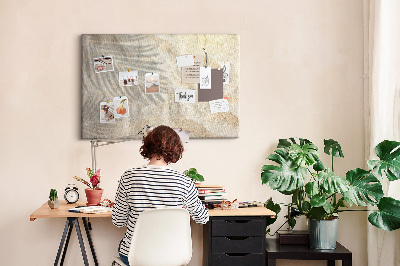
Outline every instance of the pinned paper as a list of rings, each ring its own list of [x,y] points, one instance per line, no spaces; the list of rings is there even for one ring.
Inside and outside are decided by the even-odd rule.
[[[187,89],[175,89],[175,102],[182,103],[195,103],[195,96],[196,92],[195,90]]]
[[[186,55],[182,56],[176,57],[177,64],[179,68],[182,67],[189,66],[193,66],[194,64],[194,56],[192,55]]]
[[[203,55],[194,55],[194,65],[185,67],[182,67],[182,83],[200,83],[200,66],[204,65],[203,64]]]
[[[110,71],[114,71],[113,62],[113,60],[112,56],[105,56],[107,57],[102,56],[102,57],[92,59],[94,60],[94,69],[95,73],[105,72]]]
[[[200,67],[200,89],[211,89],[211,68],[209,67]]]
[[[190,131],[185,129],[179,128],[174,128],[174,131],[178,134],[180,138],[183,143],[188,143],[189,141]]]
[[[101,102],[100,105],[100,123],[115,123],[115,106],[113,102]]]
[[[139,85],[138,76],[138,71],[127,71],[123,72],[119,72],[119,85],[122,86],[130,86]]]
[[[198,92],[198,102],[207,102],[213,100],[222,99],[223,97],[223,70],[221,69],[212,69],[211,72],[211,89],[199,89]]]
[[[211,114],[222,112],[229,112],[229,107],[228,100],[226,99],[221,99],[217,100],[214,100],[209,102],[210,106]]]
[[[223,71],[223,84],[229,84],[229,79],[230,75],[229,77],[230,69],[230,63],[228,62],[222,62],[221,65],[221,67]]]
[[[157,73],[146,73],[145,76],[145,93],[148,94],[159,94],[160,92],[160,85],[159,74]]]
[[[128,98],[125,96],[121,97],[115,97],[113,100],[116,112],[115,113],[115,118],[128,117],[129,117],[129,111]]]

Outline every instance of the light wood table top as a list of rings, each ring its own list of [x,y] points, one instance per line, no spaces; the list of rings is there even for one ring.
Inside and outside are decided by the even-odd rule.
[[[38,218],[56,218],[79,217],[92,217],[90,218],[100,217],[104,218],[111,217],[112,213],[108,212],[92,214],[88,213],[83,213],[69,212],[68,210],[75,207],[80,206],[86,206],[86,201],[79,201],[73,204],[69,204],[64,200],[62,200],[59,209],[52,209],[48,206],[47,202],[43,204],[40,208],[30,215],[30,221],[33,221]],[[239,208],[236,210],[222,210],[221,208],[211,209],[209,211],[209,216],[275,216],[275,213],[263,207],[248,207],[246,208]]]
[[[245,208],[239,208],[235,210],[222,210],[222,208],[210,209],[209,211],[209,215],[212,216],[275,216],[276,214],[270,210],[264,207],[247,207]]]
[[[112,214],[110,210],[110,212],[98,213],[94,214],[84,213],[69,212],[68,210],[79,206],[86,206],[87,201],[79,201],[73,204],[69,204],[64,200],[62,200],[59,208],[57,209],[52,209],[48,206],[47,202],[43,204],[40,208],[30,215],[30,221],[33,221],[38,218],[56,218],[79,217],[111,217]]]

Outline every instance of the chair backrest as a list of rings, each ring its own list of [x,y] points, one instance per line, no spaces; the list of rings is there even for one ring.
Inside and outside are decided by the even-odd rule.
[[[192,244],[190,222],[190,215],[185,209],[179,208],[165,208],[161,209],[154,209],[145,211],[140,214],[135,226],[134,233],[132,237],[130,250],[128,258],[130,265],[137,266],[175,266],[186,265],[190,262],[192,254]]]

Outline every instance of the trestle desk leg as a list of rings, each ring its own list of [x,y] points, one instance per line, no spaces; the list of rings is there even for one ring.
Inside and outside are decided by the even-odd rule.
[[[69,225],[68,232],[64,248],[63,253],[61,259],[60,266],[62,266],[64,262],[65,257],[67,250],[71,234],[73,229],[73,225],[71,221],[69,221]],[[70,220],[70,218],[67,219]]]
[[[64,245],[66,235],[68,230],[70,226],[70,221],[71,220],[67,219],[64,230],[64,232],[63,232],[59,247],[56,258],[54,265],[55,266],[59,265],[58,264],[58,263],[61,253],[62,250]]]
[[[83,258],[85,266],[89,266],[85,248],[84,245],[82,236],[81,231],[79,225],[78,219],[76,218],[72,218],[72,221],[75,226],[78,238],[80,245],[81,251]]]
[[[93,244],[89,230],[88,225],[88,224],[85,217],[82,217],[83,222],[86,234],[88,239],[89,245],[91,250],[95,265],[98,266],[97,258],[95,252],[93,245]]]

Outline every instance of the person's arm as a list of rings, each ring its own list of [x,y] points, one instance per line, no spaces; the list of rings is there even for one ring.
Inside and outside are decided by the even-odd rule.
[[[209,215],[208,211],[202,203],[198,196],[198,192],[193,182],[190,182],[190,184],[186,195],[183,199],[183,204],[191,216],[192,218],[196,223],[203,224],[207,223],[209,219]]]
[[[124,176],[124,175],[120,178],[118,189],[115,198],[115,202],[112,209],[112,222],[115,226],[119,227],[123,227],[126,226],[128,219],[128,215],[129,207],[126,198],[126,191],[122,180]]]

